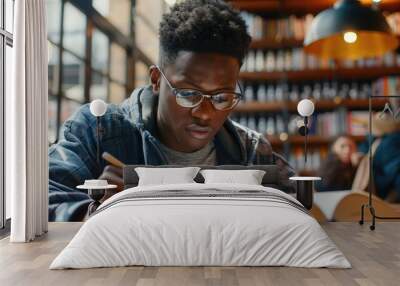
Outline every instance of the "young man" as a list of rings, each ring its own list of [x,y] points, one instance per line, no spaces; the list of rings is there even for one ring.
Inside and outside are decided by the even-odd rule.
[[[159,66],[150,67],[151,85],[136,89],[129,98],[119,106],[109,105],[106,113],[101,119],[102,132],[101,141],[101,152],[108,152],[127,164],[145,164],[152,165],[175,164],[183,165],[262,164],[278,164],[280,171],[280,180],[283,187],[288,191],[294,190],[288,177],[295,174],[283,158],[273,152],[269,143],[262,135],[237,124],[227,118],[242,96],[237,92],[239,70],[248,48],[251,39],[246,30],[246,26],[240,15],[222,0],[187,0],[176,5],[164,16],[160,26],[160,53]],[[112,166],[105,166],[104,161],[99,165],[96,160],[96,119],[90,114],[89,105],[84,105],[63,126],[63,138],[55,145],[51,147],[49,153],[50,175],[49,198],[49,219],[61,221],[81,220],[86,213],[90,199],[85,193],[77,191],[76,186],[88,179],[99,178],[106,179],[111,183],[122,185],[121,170]]]

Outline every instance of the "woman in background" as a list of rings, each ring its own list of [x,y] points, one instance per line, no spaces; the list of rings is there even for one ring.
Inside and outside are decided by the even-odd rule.
[[[315,184],[315,189],[318,191],[326,191],[347,190],[351,189],[356,170],[362,154],[358,153],[356,145],[353,139],[346,135],[341,135],[335,139],[331,146],[327,158],[323,161],[317,175],[323,179]]]

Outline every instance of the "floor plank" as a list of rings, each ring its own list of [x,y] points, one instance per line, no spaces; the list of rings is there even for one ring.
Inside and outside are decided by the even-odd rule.
[[[19,243],[9,243],[8,238],[0,240],[0,285],[4,286],[31,285],[64,285],[68,286],[77,285],[125,285],[148,286],[179,286],[183,285],[204,286],[214,286],[218,285],[239,286],[292,285],[316,286],[321,285],[341,285],[384,286],[399,285],[397,279],[400,272],[400,222],[378,222],[376,231],[370,231],[368,225],[360,226],[356,223],[345,223],[331,222],[323,225],[330,238],[338,245],[352,264],[353,269],[315,269],[280,267],[128,267],[75,270],[64,270],[50,271],[48,267],[57,254],[63,249],[80,227],[82,223],[50,223],[49,233],[29,244]]]

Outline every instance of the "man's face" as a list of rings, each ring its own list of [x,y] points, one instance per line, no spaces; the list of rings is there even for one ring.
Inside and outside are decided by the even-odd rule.
[[[183,107],[177,104],[175,96],[172,92],[165,79],[154,66],[150,70],[152,84],[154,93],[159,95],[159,101],[157,113],[157,123],[160,140],[167,146],[172,149],[183,152],[192,152],[200,149],[212,140],[221,127],[232,110],[227,110],[221,111],[214,108],[211,101],[207,98],[203,99],[201,104],[192,108]],[[174,63],[166,66],[163,71],[168,80],[174,88],[187,88],[199,90],[205,94],[212,95],[219,91],[235,91],[237,81],[240,67],[238,61],[233,57],[218,54],[185,52],[180,52],[177,57]]]

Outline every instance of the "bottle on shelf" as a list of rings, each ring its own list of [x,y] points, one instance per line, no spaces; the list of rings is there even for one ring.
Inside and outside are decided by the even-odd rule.
[[[267,52],[265,66],[267,72],[272,72],[276,70],[276,65],[275,56],[273,52],[271,50]]]
[[[249,86],[246,86],[244,93],[244,100],[248,102],[249,101],[253,101],[254,99],[254,93],[253,88],[250,84]]]
[[[260,72],[265,70],[264,67],[264,55],[262,50],[258,50],[256,53],[255,60],[255,71],[256,71]]]
[[[266,133],[267,133],[267,121],[265,117],[264,116],[260,116],[259,118],[257,131],[263,134]]]
[[[285,67],[285,63],[284,52],[281,50],[280,49],[277,53],[275,61],[275,67],[276,71],[284,71]]]
[[[294,102],[299,101],[300,96],[299,89],[298,85],[293,85],[290,92],[289,93],[289,100]]]
[[[256,96],[256,100],[262,102],[266,102],[267,100],[267,92],[264,84],[260,84],[258,87]]]
[[[315,83],[313,87],[312,94],[312,98],[316,100],[320,100],[321,98],[321,87],[320,83]]]
[[[273,117],[268,117],[267,121],[267,125],[266,132],[268,135],[272,135],[276,134],[276,131],[274,119]]]
[[[267,93],[267,101],[272,102],[276,100],[275,93],[275,89],[273,85],[272,84],[268,86]]]
[[[255,115],[250,115],[247,122],[247,127],[253,130],[256,130],[257,129],[256,124],[256,120],[254,116]]]
[[[253,51],[250,51],[247,56],[246,59],[246,71],[250,72],[254,72],[255,70],[255,55]]]

